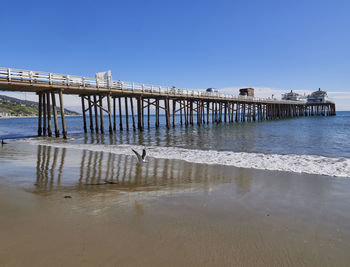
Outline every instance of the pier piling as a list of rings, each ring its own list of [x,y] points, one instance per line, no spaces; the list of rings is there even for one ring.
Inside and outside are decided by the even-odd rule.
[[[62,126],[62,130],[63,138],[66,139],[67,137],[66,123],[65,118],[64,108],[63,97],[62,90],[60,90],[59,93],[60,106],[61,116]]]
[[[42,95],[40,92],[38,95],[39,102],[38,107],[38,136],[41,136],[42,134],[42,123],[41,125],[42,119]]]
[[[55,137],[59,137],[60,133],[59,135],[58,119],[57,114],[57,110],[55,94],[54,92],[51,92],[52,101],[53,113],[54,120],[55,132]],[[86,126],[85,115],[85,111],[84,113],[84,130],[86,133]]]

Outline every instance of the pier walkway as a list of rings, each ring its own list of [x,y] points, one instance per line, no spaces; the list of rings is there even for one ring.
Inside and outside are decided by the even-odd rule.
[[[60,135],[57,116],[56,93],[59,97],[63,137],[67,138],[67,133],[64,113],[63,94],[77,95],[81,98],[84,132],[88,131],[88,119],[89,121],[89,131],[99,133],[104,133],[104,115],[108,115],[109,130],[110,134],[116,131],[119,123],[119,130],[137,129],[142,131],[146,124],[150,128],[150,118],[152,106],[156,116],[155,127],[159,127],[160,110],[164,111],[167,127],[175,126],[175,118],[176,114],[180,116],[180,124],[188,125],[209,123],[257,121],[306,116],[331,116],[336,114],[335,104],[331,102],[317,103],[308,103],[297,101],[288,101],[273,99],[268,99],[210,92],[203,90],[193,90],[123,81],[114,81],[108,78],[102,79],[60,74],[0,67],[0,91],[34,92],[38,95],[39,105],[38,128],[38,136],[52,136],[51,118],[53,117],[56,138]],[[125,115],[126,121],[123,126],[122,115]],[[148,120],[145,122],[146,111]],[[129,124],[129,114],[132,118]],[[119,122],[116,121],[119,114]]]

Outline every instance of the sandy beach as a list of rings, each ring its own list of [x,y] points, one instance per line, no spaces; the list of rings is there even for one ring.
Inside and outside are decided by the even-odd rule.
[[[349,261],[350,221],[350,180],[344,178],[236,168],[227,166],[188,163],[180,160],[150,159],[146,164],[137,164],[135,157],[90,151],[80,151],[14,142],[0,149],[1,172],[0,177],[0,266],[282,266],[347,266]]]

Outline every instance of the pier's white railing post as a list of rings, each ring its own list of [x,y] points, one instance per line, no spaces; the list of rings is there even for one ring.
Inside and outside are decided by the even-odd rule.
[[[33,81],[33,72],[31,71],[29,71],[29,76],[30,82],[32,85]]]
[[[12,69],[8,68],[7,73],[8,77],[6,78],[8,78],[8,82],[11,82],[11,70]]]

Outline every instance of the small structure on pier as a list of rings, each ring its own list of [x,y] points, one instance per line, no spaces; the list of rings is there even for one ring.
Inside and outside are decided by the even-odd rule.
[[[310,95],[307,96],[307,103],[328,103],[328,96],[326,91],[322,91],[319,87],[319,90],[314,92]]]
[[[243,96],[254,97],[254,88],[243,88],[238,91],[240,91],[239,95]]]
[[[211,93],[218,92],[218,90],[214,88],[207,88],[206,91],[207,93]]]
[[[282,100],[299,101],[306,101],[306,97],[294,92],[293,91],[292,89],[290,92],[283,94],[282,95]]]
[[[96,80],[97,85],[100,86],[104,86],[108,88],[110,88],[112,85],[112,79],[111,70],[109,70],[105,72],[100,72],[95,74]]]

